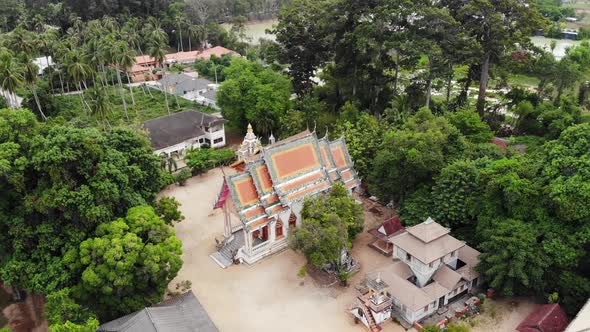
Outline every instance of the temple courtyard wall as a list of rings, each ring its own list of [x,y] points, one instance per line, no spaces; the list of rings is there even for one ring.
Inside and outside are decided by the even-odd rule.
[[[363,332],[368,330],[361,323],[356,325],[348,310],[357,294],[354,287],[366,273],[390,262],[390,258],[383,256],[367,245],[374,239],[365,231],[355,241],[352,255],[361,262],[361,270],[350,281],[351,287],[320,288],[307,276],[302,287],[297,273],[305,263],[304,256],[289,249],[264,259],[252,266],[235,265],[223,270],[208,256],[215,251],[215,238],[221,239],[223,234],[223,211],[211,209],[223,182],[223,175],[220,169],[214,169],[203,175],[188,179],[186,186],[171,186],[162,192],[160,196],[174,196],[182,204],[181,209],[186,219],[175,225],[176,234],[183,243],[183,267],[169,288],[174,289],[177,282],[189,279],[192,283],[192,289],[220,331],[244,331],[271,332],[282,331]],[[365,201],[365,208],[367,221],[366,228],[373,227],[388,217]],[[390,321],[383,325],[383,332],[399,332],[406,331],[400,326]],[[225,168],[225,174],[233,174],[233,170]],[[510,323],[517,321],[519,317],[511,317]],[[237,225],[238,221],[235,216],[232,221]],[[489,326],[498,327],[497,322]]]

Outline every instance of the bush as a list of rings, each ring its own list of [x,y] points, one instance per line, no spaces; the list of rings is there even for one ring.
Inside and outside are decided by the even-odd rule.
[[[308,267],[304,266],[298,271],[298,277],[303,278],[304,278],[307,273],[307,268]]]
[[[178,185],[183,186],[185,185],[187,180],[192,177],[192,176],[191,172],[187,169],[184,169],[176,175],[175,176],[175,181]]]
[[[235,153],[229,149],[220,149],[200,148],[198,149],[194,149],[188,152],[185,159],[186,163],[191,169],[192,173],[196,175],[203,173],[212,168],[223,165],[226,165],[235,159]]]

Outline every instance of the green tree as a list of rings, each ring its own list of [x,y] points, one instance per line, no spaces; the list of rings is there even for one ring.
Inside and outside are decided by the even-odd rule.
[[[35,102],[38,110],[43,120],[48,120],[44,113],[37,93],[37,88],[36,84],[38,77],[38,72],[39,68],[33,61],[32,57],[27,54],[23,54],[24,69],[23,79],[24,77],[24,83],[26,83],[34,97]]]
[[[178,209],[181,204],[173,197],[163,197],[155,202],[155,210],[158,216],[168,224],[170,225],[174,222],[180,222],[186,218],[182,215],[182,212]]]
[[[67,322],[78,324],[82,324],[92,318],[92,314],[84,307],[74,301],[71,297],[71,288],[65,288],[58,291],[51,293],[46,296],[45,311],[45,315],[48,321],[49,326],[64,324]]]
[[[94,129],[83,129],[55,126],[40,132],[31,111],[18,110],[13,112],[0,112],[2,157],[0,163],[3,172],[0,184],[2,191],[9,193],[0,207],[0,214],[3,221],[0,225],[0,246],[4,253],[0,274],[4,282],[16,285],[27,290],[47,294],[70,285],[75,276],[67,271],[62,258],[65,252],[75,247],[100,224],[124,214],[129,207],[148,203],[153,201],[162,184],[161,173],[158,163],[146,138],[139,136],[134,130],[117,128],[105,134]]]
[[[456,161],[443,168],[440,174],[436,179],[435,184],[432,190],[433,196],[432,202],[435,213],[436,220],[441,223],[454,229],[468,224],[474,220],[474,211],[472,209],[471,201],[477,192],[477,182],[480,166],[477,162],[469,161]]]
[[[480,261],[477,269],[493,288],[497,289],[502,294],[508,296],[523,294],[532,289],[538,290],[543,288],[543,276],[548,266],[547,260],[539,243],[539,233],[535,226],[519,220],[509,219],[495,219],[486,222],[479,226],[484,228],[482,232],[483,237],[480,247],[483,251],[479,257]]]
[[[289,73],[293,82],[294,91],[301,95],[310,91],[314,84],[312,79],[315,75],[316,70],[326,62],[329,58],[329,46],[324,29],[317,27],[325,18],[327,7],[327,1],[307,0],[297,0],[281,10],[278,17],[279,22],[273,32],[281,46],[280,51],[280,58],[282,62],[290,64]]]
[[[424,108],[407,121],[401,129],[391,131],[385,134],[382,147],[378,152],[373,162],[373,167],[369,175],[369,187],[372,192],[384,201],[394,200],[401,201],[417,187],[423,184],[432,183],[432,178],[437,175],[447,163],[459,157],[465,149],[464,139],[456,128],[449,124],[445,117],[436,117],[428,109]]]
[[[55,324],[49,326],[49,331],[52,332],[93,332],[97,330],[99,326],[99,321],[94,318],[89,318],[87,321],[81,324],[76,324],[69,321],[62,324]]]
[[[229,149],[212,149],[203,147],[189,151],[186,156],[185,159],[187,166],[191,168],[193,174],[200,174],[214,167],[226,165],[235,158],[235,153]]]
[[[358,118],[351,121],[339,121],[334,132],[333,136],[341,135],[345,138],[350,155],[355,165],[355,169],[359,174],[361,178],[366,178],[372,168],[374,159],[382,143],[384,134],[384,126],[380,124],[377,120],[367,113],[361,113]]]
[[[4,90],[7,94],[7,98],[9,105],[13,108],[17,108],[16,92],[18,88],[22,85],[24,79],[23,75],[24,73],[22,68],[16,61],[12,54],[6,51],[0,52],[0,89]]]
[[[351,247],[353,239],[362,231],[364,224],[364,217],[362,209],[353,199],[349,197],[346,189],[340,184],[336,183],[326,195],[306,200],[302,212],[302,226],[293,232],[290,241],[293,248],[302,251],[310,263],[319,268],[327,264],[332,264],[340,269],[340,257],[342,250],[347,250]]]
[[[460,2],[449,0],[445,0],[441,4],[448,7],[452,15],[460,24],[466,35],[470,37],[479,44],[475,52],[480,55],[479,68],[479,90],[477,104],[477,110],[481,117],[484,111],[486,94],[489,78],[489,73],[491,64],[498,61],[506,52],[514,51],[518,47],[526,47],[529,43],[528,37],[545,23],[534,2],[524,2],[517,0],[477,0],[466,2]]]
[[[453,113],[449,113],[448,116],[449,122],[454,126],[472,143],[484,143],[489,141],[493,136],[493,134],[489,126],[474,112],[465,110],[466,111],[458,111]]]
[[[139,206],[129,209],[125,218],[121,218],[99,225],[94,236],[82,242],[78,249],[69,250],[64,259],[73,271],[81,271],[81,278],[74,294],[82,300],[93,304],[102,317],[109,319],[141,308],[147,305],[161,301],[165,290],[170,281],[174,278],[182,265],[181,252],[181,243],[172,230],[155,212],[151,206]]]
[[[272,131],[276,131],[280,127],[278,121],[290,107],[291,87],[289,81],[283,75],[264,68],[259,64],[240,58],[233,58],[231,64],[224,72],[227,78],[221,85],[217,95],[219,105],[225,118],[229,120],[231,124],[239,128],[245,128],[248,123],[252,123],[256,131],[268,136]]]

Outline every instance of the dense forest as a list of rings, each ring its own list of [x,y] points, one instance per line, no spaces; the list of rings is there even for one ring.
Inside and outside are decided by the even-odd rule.
[[[174,159],[154,156],[144,133],[135,129],[141,121],[196,106],[175,96],[141,86],[127,86],[126,69],[133,67],[137,55],[152,55],[161,65],[153,70],[164,75],[189,69],[221,82],[217,101],[230,129],[238,132],[251,123],[259,136],[288,137],[307,128],[332,138],[344,137],[367,193],[396,208],[406,226],[418,223],[430,216],[452,229],[454,234],[482,252],[480,270],[488,284],[504,296],[525,295],[561,303],[573,315],[590,295],[590,43],[584,41],[557,59],[549,48],[534,47],[529,36],[547,30],[572,12],[555,1],[485,0],[468,1],[342,0],[247,1],[34,1],[0,0],[0,90],[0,196],[0,279],[17,289],[47,295],[47,316],[52,330],[78,325],[94,326],[161,300],[168,285],[182,265],[181,246],[170,225],[182,219],[175,200],[154,200],[164,185],[183,181],[192,174],[187,170],[172,176]],[[244,57],[222,57],[163,68],[165,53],[200,48],[217,44],[239,51]],[[244,30],[248,18],[268,17],[277,12],[276,41],[264,40],[251,46]],[[228,150],[189,153],[189,168],[197,175],[232,158]],[[39,75],[33,58],[51,56],[54,64]],[[356,216],[351,223],[350,238],[358,232]],[[231,22],[231,29],[222,28],[219,22]],[[321,203],[309,205],[321,212]]]

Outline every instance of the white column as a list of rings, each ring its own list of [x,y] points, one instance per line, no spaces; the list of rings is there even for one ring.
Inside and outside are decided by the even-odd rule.
[[[245,230],[247,229],[245,227],[243,230],[244,233],[245,245],[247,253],[250,255],[252,254],[252,233]]]
[[[269,243],[272,243],[276,241],[276,221],[277,220],[269,222],[267,227],[269,228],[269,237],[268,239]]]

